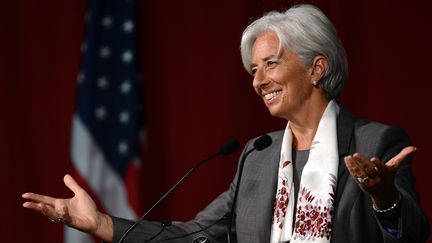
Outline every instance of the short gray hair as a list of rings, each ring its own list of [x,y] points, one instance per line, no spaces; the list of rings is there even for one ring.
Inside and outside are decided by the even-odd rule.
[[[276,34],[280,42],[279,50],[281,54],[283,49],[297,54],[305,66],[309,67],[317,55],[322,55],[328,59],[329,66],[319,84],[324,90],[328,99],[333,99],[339,95],[345,83],[348,73],[348,67],[346,53],[334,26],[321,10],[312,5],[304,4],[293,6],[285,12],[279,12],[273,11],[266,14],[253,22],[244,30],[241,41],[240,50],[244,68],[251,74],[252,51],[253,45],[257,37],[266,32],[272,32]]]

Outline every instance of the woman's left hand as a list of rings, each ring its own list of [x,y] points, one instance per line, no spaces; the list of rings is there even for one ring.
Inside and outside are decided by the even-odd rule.
[[[365,159],[362,155],[356,153],[352,155],[344,157],[345,164],[351,175],[363,191],[367,192],[370,196],[376,208],[381,209],[385,209],[390,207],[399,199],[399,193],[394,182],[395,176],[397,171],[406,157],[416,151],[416,148],[412,146],[408,146],[386,163],[384,164],[381,160],[376,157],[374,157],[369,160]]]

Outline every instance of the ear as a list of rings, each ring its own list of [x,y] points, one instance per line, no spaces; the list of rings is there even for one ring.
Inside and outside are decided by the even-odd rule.
[[[312,63],[311,70],[311,79],[313,83],[318,83],[324,75],[326,72],[328,68],[328,62],[327,58],[321,55],[319,55],[315,57]]]

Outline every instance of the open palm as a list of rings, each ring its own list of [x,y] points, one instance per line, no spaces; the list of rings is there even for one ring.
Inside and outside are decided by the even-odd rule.
[[[100,214],[94,202],[87,192],[79,186],[73,178],[69,175],[65,175],[63,179],[65,184],[75,195],[71,198],[64,199],[56,198],[29,192],[23,194],[22,197],[28,200],[23,205],[23,207],[31,209],[48,217],[54,222],[62,222],[69,226],[88,233],[94,233],[100,224]]]

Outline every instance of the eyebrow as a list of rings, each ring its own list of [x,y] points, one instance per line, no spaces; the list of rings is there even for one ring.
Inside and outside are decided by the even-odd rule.
[[[280,57],[281,56],[277,55],[271,54],[273,55],[270,55],[261,59],[262,62],[265,62],[269,60],[274,58],[276,59],[280,59]],[[257,64],[253,63],[250,64],[250,69],[254,68],[254,67],[258,66]]]

